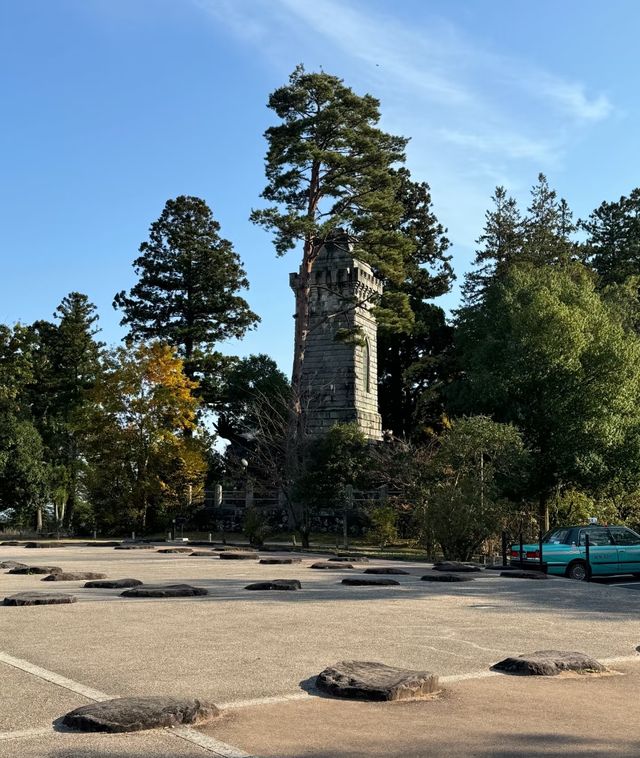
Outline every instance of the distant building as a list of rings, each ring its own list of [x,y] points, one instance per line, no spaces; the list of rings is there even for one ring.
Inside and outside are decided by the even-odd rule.
[[[364,434],[371,440],[381,440],[381,419],[378,409],[377,364],[377,325],[372,310],[382,292],[382,283],[374,276],[370,266],[354,257],[352,246],[346,235],[337,235],[322,248],[313,268],[311,284],[310,313],[310,329],[307,340],[302,377],[302,402],[306,433],[310,436],[322,436],[336,423],[356,422]],[[298,297],[299,274],[290,274],[290,285]]]

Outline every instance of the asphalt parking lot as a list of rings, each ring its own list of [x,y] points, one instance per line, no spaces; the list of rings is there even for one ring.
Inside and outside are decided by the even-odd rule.
[[[44,584],[40,575],[0,575],[1,597],[23,590],[68,591],[79,599],[73,606],[0,607],[0,756],[23,756],[124,758],[128,756],[306,756],[533,755],[639,755],[640,730],[626,712],[640,693],[639,618],[639,582],[615,579],[584,584],[562,579],[543,581],[506,579],[486,570],[469,582],[446,584],[419,581],[429,566],[407,563],[393,564],[409,571],[397,587],[348,587],[341,584],[343,576],[360,575],[363,567],[317,571],[309,567],[319,556],[304,557],[301,564],[268,566],[257,562],[90,547],[29,549],[0,546],[0,559],[54,565],[69,571],[98,571],[112,578],[135,577],[147,583],[187,583],[210,590],[207,597],[175,599],[125,599],[115,590],[86,590],[81,581]],[[167,730],[123,735],[87,735],[63,731],[54,722],[71,708],[105,697],[157,694],[201,697],[224,707],[222,717],[204,729]],[[314,677],[327,666],[344,659],[373,660],[396,666],[433,671],[441,677],[444,692],[431,701],[399,704],[352,703],[321,698],[313,688]],[[493,674],[489,667],[505,656],[543,649],[579,650],[606,662],[618,674],[592,678],[526,679]],[[304,589],[296,592],[246,592],[248,582],[276,578],[299,578]]]

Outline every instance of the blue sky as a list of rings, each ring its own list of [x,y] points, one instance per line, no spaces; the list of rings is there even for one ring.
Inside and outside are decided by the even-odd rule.
[[[273,121],[265,100],[299,62],[337,74],[358,92],[368,91],[382,100],[383,128],[410,137],[408,164],[416,179],[429,181],[437,214],[449,230],[459,284],[472,256],[494,186],[504,183],[525,207],[529,188],[541,170],[579,216],[585,216],[604,199],[615,199],[640,184],[639,116],[637,30],[640,26],[640,5],[634,0],[538,0],[534,3],[493,0],[24,0],[0,3],[0,72],[2,119],[0,206],[0,321],[8,323],[48,318],[64,295],[73,289],[85,292],[98,307],[105,341],[114,343],[123,335],[111,303],[114,293],[133,284],[132,260],[167,199],[184,193],[204,197],[244,261],[251,284],[247,297],[263,323],[240,343],[223,346],[233,353],[268,352],[287,373],[290,369],[293,302],[287,274],[298,267],[294,254],[276,260],[269,236],[247,221],[263,187],[264,129]],[[456,291],[443,300],[446,307],[456,305]]]

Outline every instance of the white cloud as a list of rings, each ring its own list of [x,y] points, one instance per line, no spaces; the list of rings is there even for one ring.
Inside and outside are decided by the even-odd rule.
[[[483,224],[484,211],[497,180],[518,190],[532,185],[539,170],[550,172],[561,169],[564,157],[583,129],[610,116],[614,108],[603,93],[591,93],[587,86],[498,51],[484,48],[444,18],[423,15],[414,27],[385,10],[388,4],[375,5],[356,0],[193,0],[241,39],[251,39],[253,51],[268,57],[283,69],[302,59],[311,69],[320,67],[343,76],[356,91],[369,90],[382,100],[383,126],[390,131],[411,136],[409,166],[416,177],[430,182],[438,213],[454,232],[458,243],[471,247]],[[515,178],[526,174],[526,181]]]

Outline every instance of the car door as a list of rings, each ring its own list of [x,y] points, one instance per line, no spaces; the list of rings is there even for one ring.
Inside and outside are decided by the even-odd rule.
[[[585,548],[585,535],[588,534],[590,543],[590,566],[592,575],[603,575],[619,573],[619,569],[618,550],[608,529],[601,527],[592,527],[590,528],[580,529],[579,542],[581,548]],[[585,551],[582,549],[580,550],[584,555]]]
[[[610,527],[609,529],[616,545],[618,555],[619,569],[621,573],[640,573],[640,536],[631,530],[624,527]]]

